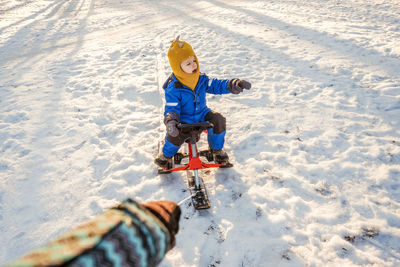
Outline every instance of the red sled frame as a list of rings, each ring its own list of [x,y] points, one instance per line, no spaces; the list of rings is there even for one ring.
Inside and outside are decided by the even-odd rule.
[[[191,134],[187,141],[189,153],[189,162],[183,166],[169,169],[163,169],[168,172],[181,171],[188,171],[193,170],[195,175],[195,188],[198,189],[200,188],[198,172],[199,169],[215,168],[222,167],[222,168],[226,167],[230,167],[232,165],[229,163],[220,163],[208,164],[204,162],[200,159],[201,152],[209,153],[213,153],[210,151],[202,151],[199,153],[197,146],[198,135],[210,128],[212,128],[214,124],[207,122],[202,122],[200,123],[185,124],[179,123],[176,127],[182,131],[185,131]]]
[[[193,142],[188,141],[189,158],[189,162],[184,166],[170,169],[169,171],[175,171],[194,170],[203,169],[223,166],[223,164],[209,164],[205,163],[200,159],[200,155],[198,151],[196,143],[191,143]]]

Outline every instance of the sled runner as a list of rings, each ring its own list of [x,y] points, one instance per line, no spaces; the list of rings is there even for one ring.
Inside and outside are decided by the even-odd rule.
[[[188,133],[189,137],[184,141],[187,143],[188,153],[177,152],[165,168],[159,168],[157,173],[162,174],[170,173],[176,171],[187,171],[188,187],[192,197],[192,202],[196,210],[210,208],[210,203],[203,180],[199,175],[199,169],[216,168],[214,167],[225,168],[232,167],[233,165],[227,161],[225,162],[216,162],[214,153],[210,149],[201,151],[198,151],[197,144],[200,138],[201,133],[206,130],[213,127],[212,123],[206,122],[200,122],[202,123],[183,124],[181,123],[177,125],[177,128],[184,133]],[[188,159],[187,164],[181,164],[183,159]],[[205,163],[200,157],[204,158],[210,163]],[[182,166],[175,167],[180,164]]]

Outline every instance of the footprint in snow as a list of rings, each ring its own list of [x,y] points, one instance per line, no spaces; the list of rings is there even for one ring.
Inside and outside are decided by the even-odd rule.
[[[281,253],[281,258],[286,260],[289,261],[291,260],[290,254],[290,250],[287,249],[285,250]]]
[[[204,233],[206,235],[214,235],[218,243],[220,243],[224,242],[226,238],[225,235],[225,231],[222,227],[218,225],[214,222],[212,220],[212,224],[209,225],[207,229]]]
[[[256,212],[256,220],[258,220],[262,215],[262,209],[259,207],[257,207]]]
[[[211,267],[215,267],[221,264],[222,262],[220,259],[216,259],[212,258],[211,263],[206,266]]]
[[[238,192],[233,192],[232,195],[232,200],[235,201],[242,197],[242,193]]]
[[[370,226],[372,227],[362,227],[360,233],[356,235],[351,235],[351,234],[344,236],[344,239],[349,242],[353,244],[361,240],[363,240],[366,238],[372,239],[378,236],[380,232],[378,228],[374,227]]]
[[[324,182],[321,182],[316,185],[315,191],[319,193],[323,196],[328,196],[332,194],[332,189],[330,185]]]

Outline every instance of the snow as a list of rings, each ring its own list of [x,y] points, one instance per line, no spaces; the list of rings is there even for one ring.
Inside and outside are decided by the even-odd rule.
[[[177,0],[173,1],[109,0],[30,1],[2,0],[0,6],[0,263],[5,263],[47,242],[129,196],[141,202],[164,199],[179,201],[188,196],[184,173],[159,176],[152,161],[157,151],[157,142],[166,132],[162,124],[163,98],[160,86],[170,73],[166,53],[170,43],[177,35],[192,44],[198,56],[201,71],[218,78],[242,78],[252,82],[252,89],[239,95],[208,96],[208,105],[227,117],[228,128],[225,148],[235,165],[232,169],[213,170],[203,174],[212,205],[209,211],[194,212],[188,201],[182,207],[183,212],[176,247],[168,253],[160,266],[399,266],[400,259],[400,17],[398,1],[367,0],[279,1]]]

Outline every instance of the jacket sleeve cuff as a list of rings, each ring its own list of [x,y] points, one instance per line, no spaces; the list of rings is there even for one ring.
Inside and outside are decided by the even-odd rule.
[[[237,78],[236,78],[229,80],[229,81],[227,85],[227,88],[231,93],[236,94],[239,92],[236,92],[235,88],[235,84],[236,84],[241,80]]]

